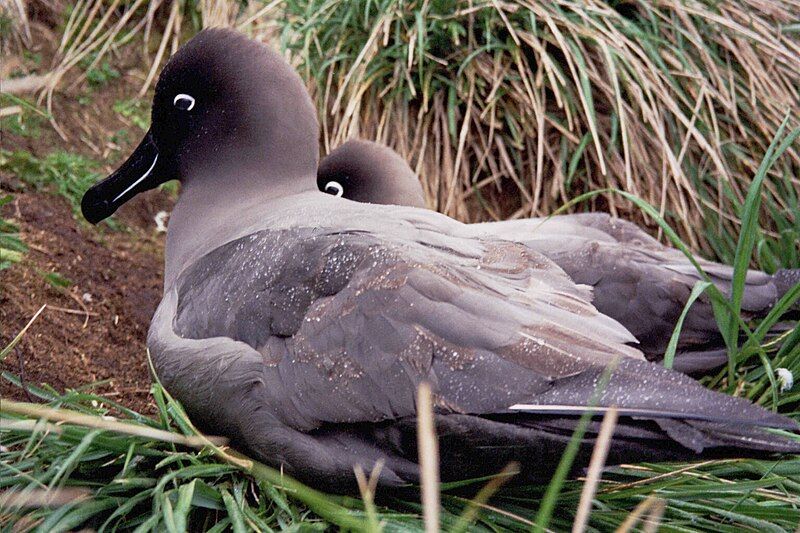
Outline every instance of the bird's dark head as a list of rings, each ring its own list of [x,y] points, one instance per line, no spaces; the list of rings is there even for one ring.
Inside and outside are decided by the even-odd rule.
[[[96,223],[111,215],[118,207],[137,194],[172,179],[177,179],[184,183],[209,176],[222,180],[260,168],[269,169],[271,175],[314,174],[318,158],[316,111],[299,76],[281,56],[262,44],[231,30],[212,29],[202,31],[178,51],[165,66],[156,85],[152,106],[152,126],[131,156],[110,176],[87,191],[82,202],[82,211],[88,221]],[[225,187],[225,182],[215,185]]]
[[[424,194],[418,178],[405,160],[389,147],[371,141],[351,140],[331,152],[320,164],[317,174],[317,186],[323,192],[356,201],[379,204],[425,207]]]

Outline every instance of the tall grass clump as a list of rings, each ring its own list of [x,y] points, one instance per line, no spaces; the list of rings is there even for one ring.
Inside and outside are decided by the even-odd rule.
[[[147,417],[91,392],[91,387],[59,393],[50,388],[24,385],[19,378],[5,371],[2,376],[45,404],[0,401],[0,527],[17,531],[65,531],[88,527],[98,531],[267,531],[277,529],[325,530],[332,527],[357,531],[434,531],[437,527],[449,531],[565,531],[631,531],[635,528],[704,531],[790,531],[800,518],[800,458],[786,457],[764,460],[731,460],[694,463],[629,465],[602,469],[615,418],[607,416],[592,461],[587,479],[565,480],[573,456],[567,451],[548,486],[523,486],[497,492],[516,473],[512,464],[497,477],[441,485],[440,504],[425,502],[421,506],[411,492],[401,498],[377,491],[382,504],[375,505],[375,485],[357,468],[362,499],[323,494],[227,447],[225,439],[200,435],[182,409],[157,382],[151,389],[157,409],[156,417]],[[569,446],[573,450],[589,418],[583,417]]]
[[[790,0],[703,1],[615,2],[561,0],[556,2],[349,0],[290,1],[277,16],[284,44],[295,54],[303,76],[314,84],[325,144],[330,149],[352,135],[376,139],[391,145],[416,165],[433,208],[466,221],[547,213],[579,193],[600,188],[623,189],[651,203],[695,246],[700,245],[731,258],[748,184],[784,116],[791,111],[793,128],[800,112],[800,35],[796,31],[798,3]],[[772,249],[800,236],[796,212],[800,146],[794,145],[769,175],[764,187],[770,208],[763,217],[772,239],[763,251],[767,262],[776,259]],[[630,202],[607,195],[593,202],[614,212],[632,212]]]
[[[147,417],[92,393],[90,388],[59,393],[47,387],[26,386],[30,394],[43,404],[1,401],[0,410],[0,529],[19,531],[70,531],[88,528],[97,531],[264,531],[279,530],[425,531],[423,506],[414,497],[392,497],[378,490],[379,505],[370,499],[323,494],[226,447],[220,440],[199,435],[177,403],[156,383],[151,391],[158,408],[155,417]],[[787,457],[770,460],[731,460],[696,463],[644,464],[607,468],[587,500],[583,480],[565,480],[559,476],[551,486],[524,486],[495,492],[506,478],[443,485],[439,518],[441,531],[531,531],[536,524],[548,530],[569,531],[581,501],[592,502],[585,526],[578,531],[653,530],[659,524],[668,531],[792,531],[800,519],[800,458]],[[20,379],[6,371],[2,377],[20,386]],[[548,516],[542,521],[541,510],[546,508]]]
[[[4,530],[10,525],[19,530],[66,531],[87,527],[102,531],[134,528],[138,531],[265,531],[301,523],[311,526],[329,523],[353,529],[361,525],[360,511],[343,507],[338,499],[322,494],[222,446],[219,438],[207,438],[197,433],[181,408],[157,383],[152,389],[158,408],[158,418],[149,418],[87,391],[71,391],[63,395],[47,388],[29,388],[30,393],[49,402],[49,406],[3,400],[0,433],[3,443],[0,453],[0,525]],[[19,384],[18,378],[6,373],[5,378]],[[317,511],[311,518],[308,508]]]

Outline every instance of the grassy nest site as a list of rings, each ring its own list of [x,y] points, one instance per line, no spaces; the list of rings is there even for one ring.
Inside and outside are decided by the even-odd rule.
[[[149,100],[157,73],[171,54],[201,28],[232,26],[283,51],[306,81],[319,110],[322,155],[353,137],[378,140],[401,152],[420,176],[429,206],[462,221],[496,220],[572,211],[605,210],[643,224],[656,236],[686,251],[735,265],[734,291],[729,299],[707,287],[731,352],[729,366],[702,381],[706,386],[751,400],[800,421],[800,392],[790,378],[800,375],[800,327],[788,320],[778,336],[766,334],[800,301],[800,286],[789,292],[764,320],[746,324],[737,319],[746,268],[800,268],[800,2],[791,0],[609,2],[331,0],[147,2],[143,0],[34,0],[3,3],[0,12],[0,338],[0,531],[108,531],[431,530],[433,524],[447,531],[795,531],[800,520],[800,457],[602,467],[602,460],[579,479],[567,479],[570,452],[543,486],[504,487],[515,465],[493,477],[440,487],[440,505],[375,493],[374,473],[360,472],[361,497],[325,495],[241,454],[223,440],[199,434],[177,402],[153,379],[145,348],[145,332],[161,294],[165,216],[174,204],[175,189],[163,187],[133,200],[108,222],[92,228],[77,213],[82,193],[127,155],[149,125]]]

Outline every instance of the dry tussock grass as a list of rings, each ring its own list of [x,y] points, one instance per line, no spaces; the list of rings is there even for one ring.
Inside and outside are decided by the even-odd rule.
[[[422,177],[431,207],[466,221],[547,214],[584,191],[608,187],[628,190],[658,207],[695,246],[725,248],[713,235],[735,235],[746,189],[779,124],[789,112],[793,127],[800,116],[800,36],[797,21],[799,0],[610,2],[561,0],[554,2],[347,0],[276,1],[243,5],[233,1],[163,2],[80,0],[71,11],[44,95],[48,103],[67,72],[89,56],[93,67],[112,49],[140,39],[149,72],[140,92],[146,93],[166,57],[201,26],[231,26],[285,46],[311,86],[320,109],[324,147],[329,150],[351,137],[376,139],[390,145],[406,157]],[[787,227],[798,224],[791,192],[799,189],[800,147],[794,145],[774,168],[766,186],[770,205]],[[623,199],[610,195],[594,198],[595,207],[628,214],[633,208]],[[777,231],[773,220],[765,220],[765,228]]]
[[[718,213],[720,225],[736,230],[739,209],[757,165],[787,111],[796,125],[800,106],[800,40],[794,26],[800,3],[791,0],[761,1],[682,2],[676,1],[607,3],[598,1],[516,2],[352,2],[330,1],[291,2],[282,21],[285,39],[301,59],[306,78],[316,81],[317,98],[323,114],[324,143],[330,148],[355,135],[384,141],[405,155],[424,179],[429,200],[438,210],[464,220],[547,214],[581,192],[608,187],[625,189],[661,208],[696,245],[703,243],[703,213]],[[799,189],[800,147],[794,146],[775,169],[769,186],[778,208],[788,213],[792,206],[782,201],[783,179],[788,174],[791,188]],[[603,201],[611,211],[631,209],[621,199],[607,196]]]

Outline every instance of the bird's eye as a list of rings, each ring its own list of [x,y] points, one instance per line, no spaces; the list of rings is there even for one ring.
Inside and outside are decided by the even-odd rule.
[[[187,94],[179,94],[174,97],[173,103],[176,108],[183,111],[190,111],[195,105],[195,99],[191,96]]]
[[[329,194],[339,197],[343,196],[344,191],[343,187],[339,182],[335,181],[329,181],[325,186],[324,191]]]

